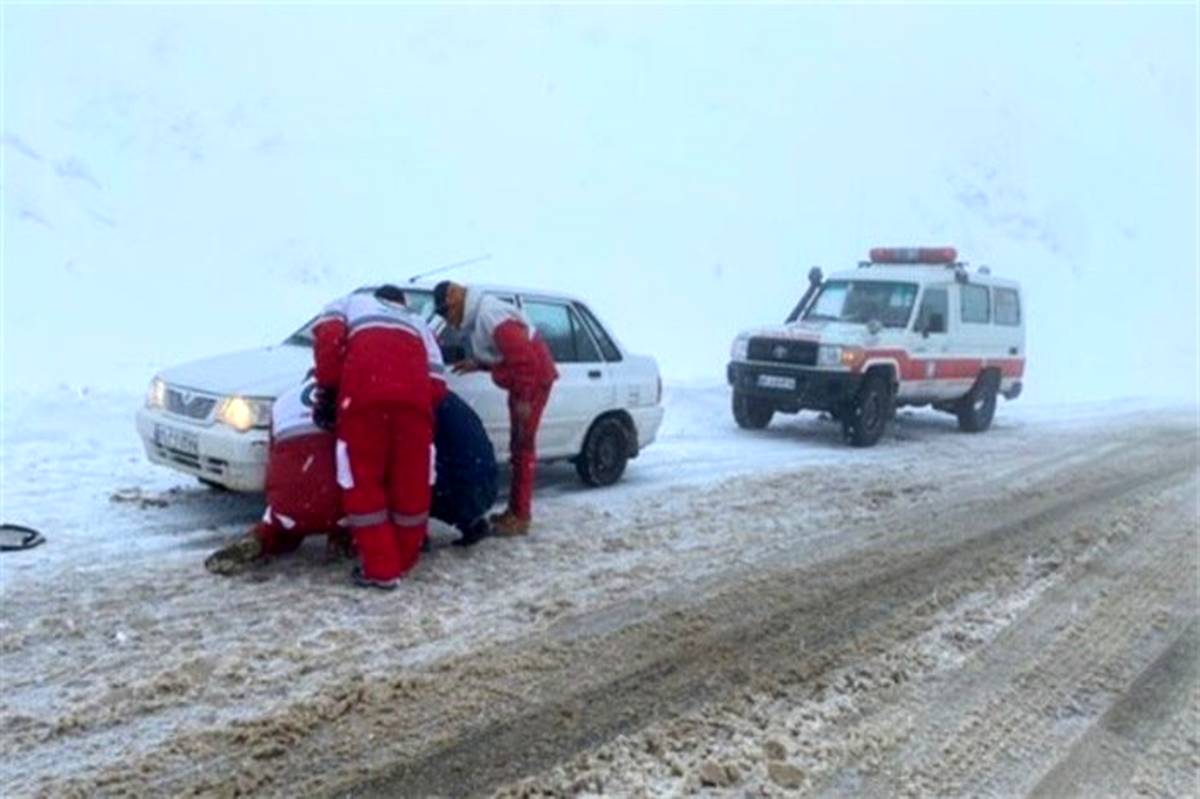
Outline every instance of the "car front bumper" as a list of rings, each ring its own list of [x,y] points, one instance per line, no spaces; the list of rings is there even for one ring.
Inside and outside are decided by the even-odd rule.
[[[730,362],[727,371],[728,382],[737,393],[769,401],[779,410],[786,412],[796,412],[803,409],[832,411],[856,397],[863,379],[862,375],[848,372],[774,364],[763,364],[743,362]]]
[[[160,411],[144,408],[136,414],[136,426],[149,459],[153,462],[238,492],[259,492],[264,487],[269,438],[267,430],[254,430],[242,433],[220,424],[200,425],[181,420]],[[182,445],[184,441],[195,444],[195,449]]]

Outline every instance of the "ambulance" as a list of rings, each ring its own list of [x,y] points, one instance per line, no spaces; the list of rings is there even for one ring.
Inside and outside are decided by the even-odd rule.
[[[755,430],[766,428],[777,413],[794,414],[804,410],[827,412],[840,422],[846,440],[856,447],[876,445],[899,406],[927,406],[956,416],[961,431],[985,432],[992,424],[999,397],[1014,400],[1022,393],[1025,364],[1025,321],[1022,292],[1018,283],[993,276],[987,268],[969,269],[953,247],[890,247],[873,249],[858,268],[824,276],[818,268],[809,273],[810,286],[784,324],[741,333],[734,342],[726,376],[732,388],[733,415],[740,428]]]

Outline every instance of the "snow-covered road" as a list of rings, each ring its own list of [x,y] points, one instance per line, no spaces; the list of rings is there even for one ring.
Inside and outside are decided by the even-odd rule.
[[[683,386],[670,390],[663,439],[632,464],[622,485],[603,491],[585,490],[566,464],[542,470],[538,530],[528,541],[489,541],[469,552],[439,546],[397,594],[382,596],[350,588],[345,564],[327,564],[317,543],[240,579],[217,580],[200,567],[206,552],[253,522],[259,499],[212,492],[146,463],[131,425],[138,397],[92,393],[5,397],[3,519],[42,528],[51,541],[38,551],[0,555],[5,613],[0,621],[0,741],[6,754],[0,780],[13,794],[254,792],[290,795],[364,787],[377,793],[522,791],[675,793],[708,784],[711,790],[779,786],[763,763],[741,764],[757,735],[711,739],[731,697],[727,668],[739,660],[726,632],[746,647],[750,705],[773,698],[836,727],[833,710],[804,693],[847,667],[832,630],[874,631],[878,658],[924,641],[902,671],[925,691],[933,675],[953,674],[1058,587],[1064,564],[1084,570],[1105,546],[1129,559],[1148,591],[1190,564],[1182,555],[1195,545],[1195,517],[1186,515],[1196,467],[1195,410],[1137,402],[1048,407],[1003,405],[994,430],[978,437],[959,434],[950,416],[905,412],[880,447],[857,451],[842,445],[837,426],[811,416],[782,420],[761,434],[736,430],[721,386]],[[1165,648],[1195,615],[1195,585],[1186,579],[1162,588],[1127,618],[1161,612],[1161,634],[1145,651]],[[680,731],[655,728],[698,703],[711,705],[669,759],[631,754],[620,735],[639,731],[674,741]],[[853,763],[785,742],[782,762],[805,755],[807,789],[835,789]],[[807,644],[773,620],[814,602],[843,627],[803,630]],[[986,770],[959,783],[924,783],[925,772],[906,776],[914,789],[965,791],[1012,776]],[[782,659],[803,665],[798,692],[756,681]],[[522,718],[540,748],[524,754],[506,730]],[[1130,549],[1130,524],[1161,532],[1153,549]],[[872,595],[871,573],[879,576],[877,609],[858,608],[851,586]],[[438,753],[456,753],[475,768],[468,775],[438,766]],[[683,643],[712,638],[711,671]],[[1155,526],[1147,520],[1182,506],[1184,525]],[[913,596],[888,586],[901,567],[912,577]],[[1078,733],[1107,706],[1084,702]],[[585,753],[612,742],[606,767]],[[1004,567],[986,568],[972,550],[976,544]],[[1087,508],[1111,500],[1114,512],[1089,518]],[[570,705],[615,696],[608,710]],[[911,718],[916,692],[908,703],[883,710]],[[945,583],[946,594],[932,601],[921,591]],[[1069,749],[1078,736],[1062,735],[1055,751]],[[1122,682],[1114,677],[1104,688],[1119,697]],[[714,766],[703,752],[729,750]],[[1049,551],[1060,566],[1038,571]],[[902,744],[883,735],[883,755]],[[1141,492],[1124,504],[1119,486]],[[1072,607],[1070,591],[1052,607]],[[822,736],[806,721],[800,735]]]

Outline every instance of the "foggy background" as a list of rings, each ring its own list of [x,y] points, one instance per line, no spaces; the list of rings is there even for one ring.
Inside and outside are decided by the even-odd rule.
[[[629,348],[657,356],[667,379],[722,381],[731,339],[742,328],[781,321],[803,290],[808,267],[850,268],[874,245],[955,245],[964,259],[1023,282],[1028,323],[1028,396],[1047,401],[1150,395],[1195,398],[1197,376],[1196,9],[1180,6],[1015,7],[493,8],[48,7],[7,7],[3,22],[3,391],[67,386],[142,389],[156,369],[192,358],[280,341],[332,297],[363,283],[393,280],[487,252],[493,259],[454,276],[567,290],[586,299]]]

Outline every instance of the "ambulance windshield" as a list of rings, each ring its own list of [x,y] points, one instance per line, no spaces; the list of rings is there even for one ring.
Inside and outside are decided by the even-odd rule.
[[[805,314],[804,321],[835,321],[865,324],[875,320],[888,328],[903,328],[907,326],[918,291],[918,284],[894,282],[830,280],[823,285],[820,292]]]

